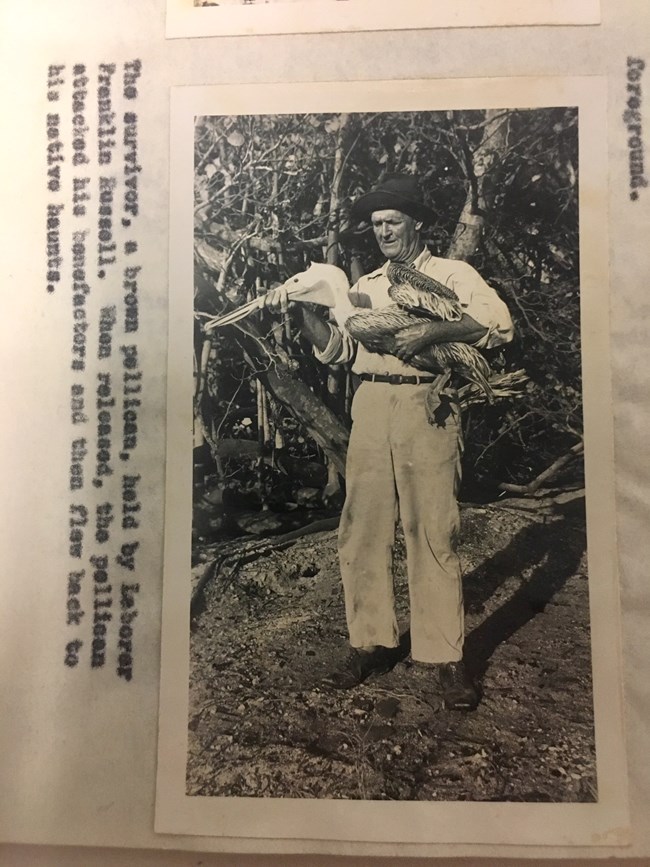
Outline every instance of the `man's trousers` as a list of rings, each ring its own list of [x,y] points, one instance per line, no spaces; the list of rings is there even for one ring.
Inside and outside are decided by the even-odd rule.
[[[392,560],[396,522],[400,517],[405,535],[410,606],[411,647],[413,660],[429,663],[453,662],[462,658],[463,632],[463,609],[460,565],[455,546],[459,529],[458,495],[462,441],[460,415],[456,407],[440,428],[429,423],[424,401],[429,385],[363,382],[354,396],[352,411],[353,424],[347,459],[346,479],[347,495],[339,529],[339,553],[350,641],[353,647],[385,646],[394,647],[400,642],[394,604]]]

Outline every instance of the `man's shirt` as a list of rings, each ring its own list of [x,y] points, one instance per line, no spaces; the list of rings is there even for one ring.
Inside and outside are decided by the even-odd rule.
[[[435,257],[426,249],[412,262],[412,267],[443,284],[455,292],[460,302],[463,312],[487,329],[487,333],[474,345],[479,349],[492,348],[511,341],[514,333],[512,321],[507,307],[492,288],[484,281],[473,267],[464,261]],[[330,323],[331,334],[328,344],[322,352],[315,351],[316,356],[322,363],[331,364],[347,362],[356,355],[352,368],[355,373],[421,375],[422,371],[393,356],[369,352],[360,343],[356,343],[346,331]],[[382,267],[363,277],[350,289],[349,298],[354,307],[378,310],[394,304],[388,293],[390,282],[387,276],[388,261]]]

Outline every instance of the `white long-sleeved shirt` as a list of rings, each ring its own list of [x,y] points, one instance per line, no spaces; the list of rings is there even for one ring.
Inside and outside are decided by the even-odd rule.
[[[463,312],[487,329],[487,333],[474,345],[478,348],[491,348],[511,341],[514,333],[513,325],[508,309],[492,287],[487,284],[473,267],[464,261],[435,257],[426,249],[412,262],[412,267],[443,284],[455,292],[460,302]],[[330,340],[323,351],[314,350],[316,356],[322,363],[331,364],[347,362],[354,358],[353,368],[354,373],[417,375],[423,372],[393,356],[370,352],[343,330],[330,322]],[[350,289],[349,298],[354,307],[378,310],[393,304],[388,293],[390,282],[387,275],[388,261],[382,267],[363,277]]]

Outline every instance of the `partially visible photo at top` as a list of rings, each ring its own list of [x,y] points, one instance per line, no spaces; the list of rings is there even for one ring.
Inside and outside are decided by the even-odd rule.
[[[549,4],[544,0],[530,0],[525,4],[514,4],[509,0],[492,0],[482,3],[436,3],[429,0],[403,0],[399,3],[382,3],[377,0],[167,0],[166,36],[170,38],[332,32],[347,32],[509,26],[597,25],[601,22],[599,0],[584,0],[580,3]]]
[[[320,0],[194,0],[194,6],[201,7],[206,7],[210,6],[214,7],[225,6],[244,6],[263,5],[273,3],[309,3],[320,2]],[[349,0],[333,0],[333,2],[349,2]]]

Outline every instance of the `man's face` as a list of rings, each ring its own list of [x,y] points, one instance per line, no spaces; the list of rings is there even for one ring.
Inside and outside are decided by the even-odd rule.
[[[410,264],[415,259],[421,250],[420,231],[422,224],[411,217],[397,210],[374,211],[371,216],[372,227],[379,247],[388,260]]]

